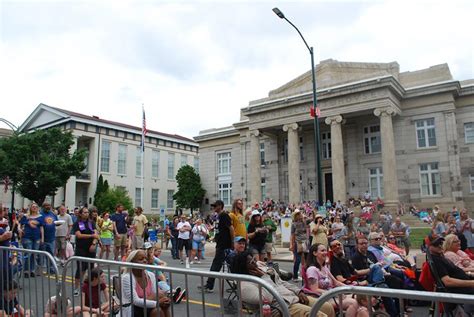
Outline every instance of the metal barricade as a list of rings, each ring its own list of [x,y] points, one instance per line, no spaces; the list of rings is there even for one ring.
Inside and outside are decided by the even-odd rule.
[[[34,316],[44,316],[46,312],[54,310],[50,298],[54,296],[59,297],[61,287],[58,268],[54,259],[49,253],[42,251],[10,247],[0,247],[0,267],[1,271],[0,282],[0,298],[2,301],[7,292],[14,294],[19,304],[24,309],[33,313]],[[50,306],[46,308],[48,301]],[[13,315],[13,311],[9,314]]]
[[[148,292],[143,292],[144,298],[138,298],[133,285],[136,280],[129,271],[136,270],[145,270],[153,272],[155,276],[160,272],[166,273],[168,284],[171,290],[179,283],[187,290],[188,294],[181,304],[170,303],[169,312],[171,316],[192,316],[212,314],[224,316],[224,298],[226,281],[232,281],[236,284],[234,288],[239,309],[234,313],[239,316],[247,312],[245,305],[241,300],[241,282],[252,282],[259,290],[260,299],[262,299],[262,289],[268,291],[277,303],[280,314],[284,317],[290,316],[287,305],[281,296],[268,282],[254,276],[233,274],[218,272],[193,270],[135,263],[113,261],[74,256],[67,260],[62,275],[62,294],[70,294],[74,290],[74,286],[69,287],[71,273],[74,274],[73,269],[82,267],[88,271],[83,284],[82,280],[80,284],[82,290],[78,296],[73,296],[72,301],[69,305],[70,309],[82,303],[91,308],[91,296],[86,295],[91,293],[91,285],[93,281],[90,276],[91,271],[104,273],[106,290],[108,301],[107,315],[116,314],[123,316],[134,316],[133,303],[140,307],[145,306],[149,308],[142,311],[145,316],[150,316],[153,308],[159,309],[159,293],[164,294],[164,290],[155,293],[153,298],[146,298]],[[198,284],[204,287],[204,278],[216,278],[219,304],[211,303],[208,296],[213,296],[197,289]],[[103,314],[103,305],[96,309],[90,309],[89,313]],[[157,290],[161,288],[157,279],[152,287]],[[62,307],[67,307],[66,296],[62,296],[63,302]],[[261,302],[257,310],[260,310],[260,316],[264,316]],[[84,296],[88,296],[88,301],[85,300]],[[190,305],[199,305],[201,309],[195,306]]]
[[[365,295],[369,296],[368,302],[369,306],[368,308],[370,316],[372,316],[371,301],[371,296],[378,296],[402,299],[412,299],[435,302],[434,312],[434,316],[439,316],[439,302],[447,303],[464,304],[474,305],[474,295],[469,295],[453,293],[443,293],[435,292],[417,291],[370,287],[350,286],[342,286],[330,290],[322,294],[310,312],[310,317],[316,317],[317,313],[325,302],[337,296],[339,299],[339,305],[341,308],[342,295],[346,294]],[[403,312],[403,301],[400,300],[401,311]],[[339,311],[342,315],[342,310]]]

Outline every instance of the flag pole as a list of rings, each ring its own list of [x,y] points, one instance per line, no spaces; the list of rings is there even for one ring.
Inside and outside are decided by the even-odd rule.
[[[142,130],[141,151],[141,198],[140,196],[142,210],[143,209],[144,209],[144,160],[145,140],[146,128],[146,121],[145,116],[144,105],[142,102]]]

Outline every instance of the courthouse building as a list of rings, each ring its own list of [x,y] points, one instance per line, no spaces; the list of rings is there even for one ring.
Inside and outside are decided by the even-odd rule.
[[[321,109],[320,126],[322,184],[317,184],[313,120],[309,111],[312,100],[311,70],[269,93],[268,97],[253,101],[241,111],[240,120],[231,126],[201,131],[194,139],[199,143],[201,179],[206,190],[206,203],[219,197],[228,207],[234,198],[242,198],[251,203],[268,198],[292,203],[316,199],[318,186],[322,186],[324,200],[343,201],[350,197],[358,197],[369,191],[372,197],[382,196],[388,206],[394,207],[398,202],[411,203],[421,207],[432,207],[437,204],[446,208],[456,205],[474,209],[474,80],[454,80],[446,63],[419,70],[400,72],[398,63],[360,63],[325,60],[316,67],[318,105]]]
[[[86,204],[92,205],[99,175],[108,181],[110,187],[122,187],[127,190],[135,206],[143,206],[145,213],[159,213],[162,208],[168,213],[172,213],[175,207],[173,199],[173,195],[177,189],[177,184],[175,178],[177,171],[182,165],[190,165],[199,168],[198,145],[195,141],[178,135],[174,135],[148,130],[145,140],[144,165],[144,191],[142,197],[141,186],[142,174],[141,157],[141,128],[128,125],[49,106],[41,103],[18,129],[22,132],[58,127],[72,132],[75,142],[71,150],[84,148],[87,150],[86,167],[79,177],[71,177],[67,182],[64,187],[59,189],[55,196],[50,198],[56,206],[63,202],[69,208]],[[26,206],[29,202],[18,195],[15,200],[15,208]],[[5,194],[4,201],[5,205],[10,206],[9,194]],[[142,115],[137,109],[137,117]]]

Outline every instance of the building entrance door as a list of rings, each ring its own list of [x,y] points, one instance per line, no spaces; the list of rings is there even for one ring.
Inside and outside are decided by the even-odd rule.
[[[325,199],[326,201],[329,200],[332,202],[333,202],[333,186],[332,177],[332,173],[325,173],[324,175],[325,193]]]

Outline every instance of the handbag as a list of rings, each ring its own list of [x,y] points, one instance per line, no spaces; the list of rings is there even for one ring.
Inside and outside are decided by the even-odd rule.
[[[66,246],[65,254],[66,258],[67,259],[73,256],[74,254],[74,250],[72,245],[70,241],[67,241]]]

